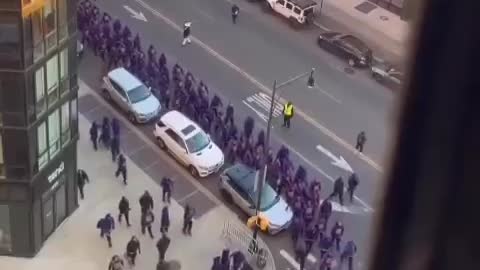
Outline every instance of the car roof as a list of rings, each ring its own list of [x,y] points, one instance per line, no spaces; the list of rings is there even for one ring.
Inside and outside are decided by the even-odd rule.
[[[311,0],[287,0],[293,3],[295,5],[302,9],[304,9],[313,6],[317,5],[317,3],[315,1]]]
[[[225,174],[230,177],[231,180],[243,190],[247,192],[252,192],[254,188],[255,182],[255,177],[256,171],[250,168],[243,164],[239,163],[235,164],[237,165],[234,165],[225,171]]]
[[[132,74],[124,68],[118,68],[113,70],[108,73],[108,77],[111,79],[121,87],[127,92],[137,87],[142,85],[142,82]]]
[[[165,125],[175,130],[178,134],[184,138],[187,138],[193,135],[195,130],[199,130],[200,128],[190,119],[181,113],[175,110],[173,110],[164,114],[160,119]]]

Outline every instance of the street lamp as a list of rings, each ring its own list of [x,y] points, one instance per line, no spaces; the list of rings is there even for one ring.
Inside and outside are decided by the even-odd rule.
[[[277,85],[277,80],[274,81],[273,88],[271,96],[271,101],[269,113],[267,123],[267,128],[266,139],[264,148],[263,161],[263,167],[256,177],[257,177],[256,182],[257,200],[255,212],[256,214],[256,226],[254,226],[253,239],[256,240],[258,232],[259,210],[261,203],[261,194],[263,189],[263,185],[266,180],[267,169],[267,161],[270,141],[271,125],[275,104],[275,98],[277,89],[288,85],[299,79],[309,76],[307,83],[307,86],[310,88],[314,87],[315,83],[314,75],[315,69],[313,67],[311,71],[300,74],[282,83]],[[260,176],[262,180],[259,181]]]

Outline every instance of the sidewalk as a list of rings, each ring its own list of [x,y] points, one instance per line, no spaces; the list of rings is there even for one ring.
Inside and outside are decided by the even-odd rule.
[[[375,56],[381,58],[398,65],[403,65],[408,47],[408,41],[410,29],[410,25],[408,22],[401,20],[399,16],[372,3],[365,0],[323,0],[323,6],[317,21],[320,27],[334,31],[349,32],[364,40],[374,51]],[[315,0],[320,4],[321,0]]]
[[[84,116],[79,113],[79,123],[80,139],[78,143],[78,167],[84,169],[90,177],[90,183],[85,186],[85,200],[81,200],[78,210],[61,225],[48,240],[35,258],[31,259],[8,257],[0,257],[1,269],[16,270],[103,270],[107,269],[110,258],[115,254],[123,255],[127,243],[133,234],[140,238],[142,254],[138,257],[135,269],[147,270],[154,269],[158,260],[158,253],[155,245],[160,235],[159,228],[160,214],[163,207],[161,200],[161,187],[127,157],[127,162],[129,178],[129,184],[125,187],[119,179],[115,179],[114,175],[115,165],[111,160],[110,153],[105,150],[94,152],[88,140],[88,131],[90,124]],[[166,256],[166,260],[177,260],[181,265],[181,269],[210,269],[214,257],[219,256],[226,244],[221,236],[224,220],[233,219],[233,215],[224,205],[218,205],[194,221],[192,237],[184,236],[181,231],[183,212],[182,206],[173,199],[170,208],[170,218],[171,226],[169,232],[171,243]],[[113,248],[109,249],[105,239],[99,238],[99,232],[96,228],[97,221],[107,213],[117,216],[118,202],[123,194],[129,199],[132,210],[130,216],[132,227],[127,228],[125,224],[117,224],[112,234]],[[151,239],[147,235],[143,236],[140,231],[140,211],[138,202],[139,196],[147,189],[155,200],[154,212],[156,219],[152,230],[156,239]]]

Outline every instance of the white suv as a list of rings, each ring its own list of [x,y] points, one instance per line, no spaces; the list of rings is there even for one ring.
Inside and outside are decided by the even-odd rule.
[[[222,151],[198,125],[181,113],[177,111],[169,111],[161,117],[155,126],[154,135],[160,147],[165,150],[170,152],[178,161],[188,168],[190,173],[195,177],[205,177],[220,170],[224,163],[224,155]]]
[[[266,0],[269,7],[274,11],[289,19],[291,23],[298,24],[304,24],[313,23],[313,19],[315,10],[317,3],[313,0]]]

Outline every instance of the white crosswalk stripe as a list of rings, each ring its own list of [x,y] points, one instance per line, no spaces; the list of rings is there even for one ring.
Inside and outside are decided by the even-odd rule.
[[[250,96],[245,99],[245,101],[251,105],[254,105],[263,111],[264,111],[268,114],[271,104],[271,97],[267,95],[264,93],[260,92]],[[274,106],[273,117],[277,117],[282,115],[283,107],[283,106],[280,102],[276,101]]]

